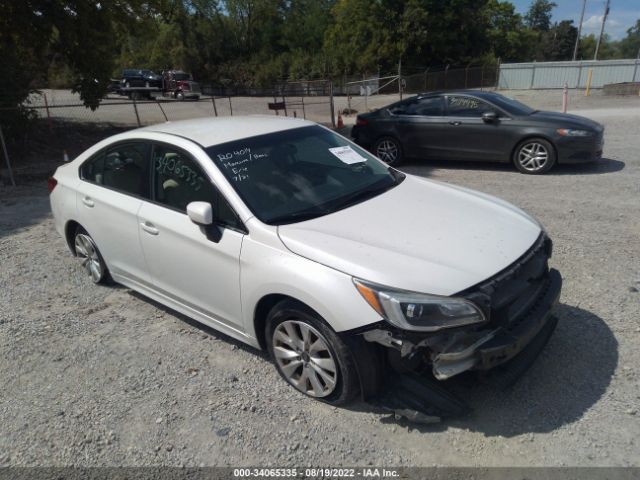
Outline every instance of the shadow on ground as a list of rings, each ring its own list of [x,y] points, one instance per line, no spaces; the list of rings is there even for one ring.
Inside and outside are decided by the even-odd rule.
[[[421,425],[398,419],[381,407],[358,401],[346,408],[355,411],[375,412],[383,415],[381,422],[394,423],[426,433],[445,430],[450,426],[481,432],[488,436],[499,436],[510,437],[528,433],[549,432],[579,420],[606,392],[618,364],[618,344],[612,332],[603,319],[584,309],[567,305],[559,305],[555,313],[559,320],[556,330],[541,354],[515,385],[504,390],[494,386],[496,382],[483,382],[474,374],[461,375],[442,384],[452,393],[464,399],[472,409],[472,413],[463,418],[445,420],[439,424]],[[154,304],[158,308],[200,330],[228,342],[269,362],[268,355],[197,322],[135,292],[130,293],[138,299]]]
[[[3,186],[0,186],[0,238],[11,235],[17,231],[39,223],[51,213],[50,208],[46,183],[42,182],[40,183],[19,188]]]
[[[449,425],[480,432],[488,436],[498,436],[511,437],[528,433],[550,432],[568,424],[578,421],[606,392],[618,363],[618,344],[612,332],[603,319],[586,310],[566,305],[558,305],[556,312],[559,322],[556,330],[541,354],[515,385],[505,390],[501,390],[481,381],[473,374],[465,375],[446,381],[449,390],[467,401],[473,410],[469,416],[429,426],[414,426],[390,416],[382,421],[400,423],[424,432],[446,430]]]
[[[513,164],[472,161],[467,161],[423,160],[411,159],[404,162],[400,168],[401,170],[421,175],[427,175],[432,170],[438,169],[461,170],[488,171],[518,173]],[[617,172],[625,169],[625,162],[619,160],[603,158],[596,162],[583,163],[579,164],[559,164],[544,175],[581,175],[604,174]],[[415,171],[416,168],[420,168],[420,171]],[[424,169],[429,169],[426,173]]]

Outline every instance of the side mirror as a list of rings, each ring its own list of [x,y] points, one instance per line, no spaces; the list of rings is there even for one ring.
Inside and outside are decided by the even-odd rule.
[[[483,121],[487,123],[492,123],[497,121],[498,119],[498,114],[495,112],[485,112],[482,116]]]
[[[196,201],[188,204],[187,207],[187,214],[191,221],[198,225],[203,226],[207,226],[213,224],[213,212],[212,205],[207,202]]]

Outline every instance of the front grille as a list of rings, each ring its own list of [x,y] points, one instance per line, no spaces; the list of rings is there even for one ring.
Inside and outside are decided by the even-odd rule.
[[[515,262],[505,269],[484,282],[464,291],[460,295],[472,301],[481,307],[492,326],[508,326],[526,314],[544,293],[547,286],[549,269],[548,260],[552,251],[552,242],[543,232],[531,248]]]

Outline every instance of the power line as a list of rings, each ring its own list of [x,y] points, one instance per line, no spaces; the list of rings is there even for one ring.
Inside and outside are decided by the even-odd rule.
[[[586,6],[586,1],[588,0],[583,0],[583,3],[581,15],[578,29],[577,36],[574,49],[573,57],[573,61],[575,61],[577,57],[577,53],[578,51],[582,28],[584,17]]]
[[[605,10],[602,21],[600,34],[596,46],[594,56],[594,60],[597,60],[598,51],[601,44],[604,32],[605,23],[608,15],[609,13],[609,8],[610,0],[606,0],[605,9]]]

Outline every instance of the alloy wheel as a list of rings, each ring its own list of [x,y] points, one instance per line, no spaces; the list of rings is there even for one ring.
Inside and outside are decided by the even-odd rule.
[[[519,150],[517,159],[522,168],[530,172],[537,172],[545,168],[549,159],[549,152],[545,146],[538,142],[531,142],[523,145]]]
[[[104,276],[104,270],[95,245],[90,237],[84,234],[78,234],[75,238],[75,250],[76,254],[81,261],[82,266],[84,267],[94,283],[98,283]]]
[[[392,163],[397,160],[399,151],[397,145],[394,141],[390,140],[383,140],[379,142],[376,148],[376,154],[378,158],[387,163]]]
[[[288,320],[279,324],[274,331],[272,340],[273,344],[273,353],[278,367],[286,380],[298,390],[311,396],[320,398],[329,396],[336,388],[338,377],[338,367],[327,341],[317,330],[308,324],[297,320]]]

